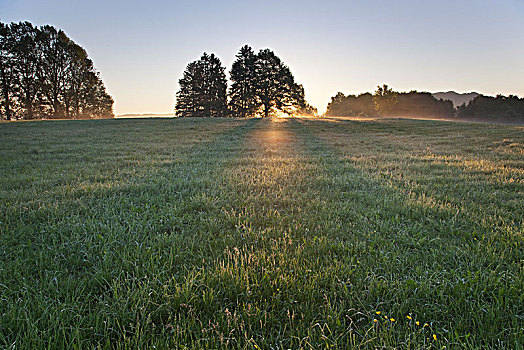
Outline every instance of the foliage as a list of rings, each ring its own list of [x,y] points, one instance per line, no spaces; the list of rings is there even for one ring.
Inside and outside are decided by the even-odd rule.
[[[411,92],[403,92],[397,93],[397,102],[389,111],[388,116],[403,117],[422,117],[445,118],[454,118],[454,111],[453,102],[448,100],[437,100],[431,93],[427,92],[409,91]]]
[[[175,111],[177,117],[223,117],[227,115],[227,103],[226,94],[227,84],[224,67],[222,67],[220,59],[213,54],[208,55],[205,51],[199,60],[189,63],[182,77],[179,81],[180,89],[176,95],[176,102]]]
[[[302,86],[294,82],[294,78],[289,68],[276,56],[274,52],[268,49],[259,50],[255,63],[255,75],[254,84],[255,96],[258,103],[262,110],[262,115],[267,118],[271,113],[280,112],[291,115],[295,114],[299,110],[307,107],[304,96],[304,90]]]
[[[357,96],[355,95],[351,95],[345,96],[342,92],[338,92],[331,100],[327,107],[326,114],[328,116],[349,116],[372,117],[377,116],[373,103],[372,96],[370,93],[364,93]]]
[[[523,289],[524,138],[521,127],[432,121],[380,120],[363,122],[292,119],[277,122],[261,119],[182,118],[173,120],[113,120],[53,121],[0,124],[0,347],[23,349],[65,348],[150,349],[247,349],[354,348],[459,349],[520,348],[523,343]]]
[[[183,76],[179,81],[180,89],[176,95],[176,115],[185,117],[197,116],[225,116],[228,112],[231,116],[244,117],[259,115],[267,117],[273,114],[284,113],[290,115],[317,115],[317,110],[306,102],[303,86],[296,83],[290,69],[269,49],[260,50],[256,55],[250,46],[246,45],[240,49],[232,66],[230,73],[232,83],[228,94],[229,100],[227,112],[225,91],[227,83],[222,69],[209,69],[205,67],[213,60],[218,60],[213,54],[209,57],[205,52],[200,61],[189,63]],[[208,82],[214,82],[215,90],[208,87]],[[209,99],[210,94],[217,97],[213,100]],[[218,67],[221,61],[217,61]]]
[[[507,96],[499,95],[492,97],[480,95],[468,103],[460,106],[457,111],[457,117],[467,119],[489,121],[524,123],[524,99],[511,95]]]
[[[387,107],[388,111],[383,111],[381,116],[416,117],[451,118],[455,115],[452,101],[438,100],[429,93],[414,91],[397,93],[397,92],[388,91],[396,96],[396,103]],[[326,115],[331,116],[376,117],[377,113],[374,102],[379,100],[379,97],[374,97],[369,93],[360,94],[359,96],[351,95],[346,96],[340,92],[332,98],[327,108]],[[385,91],[384,87],[378,87],[383,91]]]
[[[83,116],[88,117],[104,117],[113,116],[112,108],[113,100],[107,93],[98,73],[95,69],[85,50],[68,38],[64,32],[48,25],[40,27],[34,27],[30,22],[22,22],[8,24],[0,23],[0,75],[2,91],[2,115],[7,119],[31,119],[37,117],[60,117],[67,118]]]
[[[394,91],[385,84],[382,86],[377,86],[377,89],[374,94],[372,98],[375,110],[377,111],[380,116],[386,116],[393,108],[397,102],[398,93]]]
[[[255,88],[254,84],[256,75],[255,68],[256,56],[253,50],[250,46],[246,45],[240,49],[232,66],[230,73],[230,77],[232,84],[229,93],[229,107],[232,114],[241,117],[253,116],[258,108],[258,105],[255,93]]]

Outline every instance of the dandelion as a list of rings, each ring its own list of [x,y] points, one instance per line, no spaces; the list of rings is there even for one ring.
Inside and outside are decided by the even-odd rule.
[[[418,327],[420,324],[420,323],[421,322],[417,321],[415,322]]]
[[[408,314],[406,317],[408,320],[412,320],[412,316],[411,318]]]
[[[433,334],[433,338],[436,342],[437,338],[436,334]]]
[[[375,323],[379,321],[377,319],[373,319],[374,324]]]
[[[376,311],[376,314],[379,315],[381,314],[381,311]]]
[[[395,319],[394,318],[390,318],[391,323],[392,322],[395,322]]]

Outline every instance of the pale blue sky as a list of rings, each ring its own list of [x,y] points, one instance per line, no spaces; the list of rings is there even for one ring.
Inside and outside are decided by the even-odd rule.
[[[175,93],[178,88],[178,81],[187,63],[199,58],[203,51],[213,52],[221,58],[228,71],[239,48],[248,43],[255,49],[270,47],[291,67],[297,81],[305,85],[307,99],[322,112],[333,95],[338,91],[349,93],[373,91],[378,84],[386,83],[398,90],[447,91],[516,94],[524,97],[524,0],[452,0],[433,1],[415,0],[321,1],[294,0],[240,1],[177,1],[157,0],[143,1],[83,0],[0,0],[0,21],[5,22],[27,20],[37,25],[50,24],[62,29],[88,51],[115,101],[115,113],[169,113],[173,111]]]

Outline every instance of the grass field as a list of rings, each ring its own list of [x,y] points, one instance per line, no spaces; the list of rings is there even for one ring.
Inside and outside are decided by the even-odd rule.
[[[521,348],[524,343],[524,220],[524,127],[430,121],[388,120],[368,121],[293,119],[266,120],[190,119],[139,119],[5,123],[0,125],[0,347],[23,349],[63,348],[72,349],[113,348],[244,348],[248,349],[323,348]]]

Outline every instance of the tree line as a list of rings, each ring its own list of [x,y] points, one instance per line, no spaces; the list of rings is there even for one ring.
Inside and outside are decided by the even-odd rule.
[[[250,46],[245,45],[239,51],[230,71],[231,85],[229,89],[224,67],[221,63],[220,59],[213,54],[204,53],[199,60],[192,62],[188,64],[179,83],[180,88],[176,95],[175,112],[177,117],[242,117],[257,116],[268,117],[275,114],[284,113],[290,115],[317,115],[317,110],[306,102],[303,86],[295,82],[294,77],[290,70],[274,52],[269,49],[262,49],[256,54]]]
[[[418,117],[450,119],[464,119],[484,121],[513,122],[524,122],[524,100],[512,95],[508,96],[498,95],[494,97],[479,95],[467,103],[455,108],[452,101],[435,98],[431,93],[415,91],[405,92],[396,92],[386,85],[381,85],[373,94],[365,93],[358,95],[345,95],[340,92],[333,96],[327,107],[326,116],[378,117]]]
[[[485,121],[489,121],[513,123],[524,123],[524,99],[513,95],[505,96],[500,94],[495,97],[479,95],[467,104],[464,104],[458,107],[456,111],[456,117],[461,119]]]
[[[448,100],[436,99],[431,93],[414,91],[406,92],[396,92],[385,84],[378,87],[374,94],[369,93],[365,93],[358,95],[345,95],[340,92],[333,97],[327,107],[326,115],[331,116],[348,116],[371,117],[430,117],[451,118],[454,114],[454,110],[453,103]]]
[[[18,119],[87,117],[113,117],[113,99],[109,96],[101,79],[86,51],[72,40],[61,30],[49,25],[38,27],[28,22],[11,23],[7,24],[0,22],[0,118],[9,120]]]

